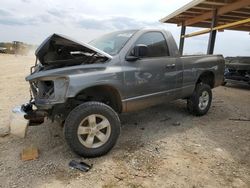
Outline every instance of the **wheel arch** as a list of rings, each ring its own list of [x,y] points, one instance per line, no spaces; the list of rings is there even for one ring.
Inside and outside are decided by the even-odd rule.
[[[77,93],[74,98],[86,101],[96,101],[105,103],[114,109],[117,113],[121,113],[123,108],[122,104],[122,100],[120,92],[116,87],[109,85],[103,84],[99,84],[101,85],[96,85],[84,88]]]
[[[201,73],[197,79],[196,84],[196,85],[200,83],[204,83],[207,84],[212,88],[214,88],[215,82],[215,75],[213,71],[205,71]]]

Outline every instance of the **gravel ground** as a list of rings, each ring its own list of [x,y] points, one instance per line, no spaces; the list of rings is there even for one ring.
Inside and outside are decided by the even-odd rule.
[[[114,187],[212,187],[250,187],[250,121],[229,120],[241,118],[250,119],[250,86],[229,85],[225,87],[219,87],[213,90],[213,102],[208,115],[201,117],[193,117],[186,112],[186,102],[181,100],[133,113],[121,115],[122,127],[122,132],[117,144],[111,152],[103,157],[92,159],[83,159],[72,153],[66,144],[62,132],[62,128],[58,125],[47,122],[40,126],[29,127],[26,139],[21,139],[10,135],[0,138],[0,187],[103,187],[107,188]],[[9,116],[12,107],[29,99],[28,86],[23,77],[29,73],[29,68],[34,62],[34,57],[0,55],[1,80],[0,91],[1,102],[0,107],[0,130],[8,130]],[[35,146],[39,148],[39,160],[22,162],[19,155],[23,149],[30,146]],[[69,168],[68,164],[71,159],[82,160],[94,166],[87,174]]]

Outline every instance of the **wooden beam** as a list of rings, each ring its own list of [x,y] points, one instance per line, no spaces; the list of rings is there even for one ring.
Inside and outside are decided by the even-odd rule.
[[[161,19],[160,22],[164,23],[165,22],[166,22],[171,19],[188,10],[193,7],[194,7],[199,4],[203,2],[205,0],[194,0],[184,6],[180,8],[171,14]]]
[[[225,30],[230,30],[241,31],[245,31],[250,32],[250,26],[246,24],[249,24],[248,23],[241,25],[240,25],[236,27],[228,28]],[[192,27],[207,28],[209,28],[211,24],[211,22],[209,21],[205,22],[207,21],[203,22],[200,22],[196,24],[195,23]],[[228,23],[218,22],[218,25],[223,25]]]
[[[240,0],[235,2],[224,6],[218,9],[217,16],[222,15],[231,11],[233,11],[247,6],[250,5],[250,0]],[[202,21],[204,20],[211,19],[213,15],[213,11],[208,11],[210,12],[205,13],[202,15],[198,17],[187,20],[184,23],[185,26],[191,25]]]
[[[185,13],[198,14],[202,13],[199,11],[198,12],[196,11],[191,11],[190,10],[183,12]],[[183,13],[182,12],[182,14],[183,14]]]
[[[247,23],[250,23],[250,18],[242,20],[235,22],[226,24],[219,26],[214,27],[212,28],[206,29],[199,31],[184,35],[181,37],[186,38],[196,36],[203,34],[209,33],[209,32],[217,30],[221,30],[231,28],[236,27],[240,25],[243,25]]]
[[[182,38],[187,38],[200,35],[208,33],[212,30],[209,28],[210,29],[206,29],[199,31],[184,35],[182,35]]]
[[[250,22],[250,18],[249,18],[247,19],[246,19],[235,22],[223,25],[212,28],[212,30],[218,30],[222,29],[231,28],[236,26],[245,24]]]
[[[203,10],[211,10],[211,8],[204,7],[196,6],[197,7],[193,7],[190,9]]]
[[[242,9],[238,10],[240,11],[232,11],[232,13],[242,14],[241,15],[243,14],[244,15],[250,15],[250,12],[248,11],[242,11]]]
[[[219,6],[226,5],[226,3],[220,2],[213,2],[209,1],[205,1],[201,4],[214,5]]]
[[[245,16],[241,16],[228,14],[227,14],[223,15],[222,15],[218,18],[223,18],[236,19],[245,19],[249,17]]]

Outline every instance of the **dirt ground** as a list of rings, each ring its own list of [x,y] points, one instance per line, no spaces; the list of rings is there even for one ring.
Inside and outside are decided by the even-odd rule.
[[[213,102],[209,113],[202,117],[194,117],[187,113],[185,101],[180,100],[134,113],[121,115],[122,127],[122,132],[118,142],[111,152],[103,157],[92,159],[83,159],[72,153],[66,144],[60,126],[47,122],[40,126],[29,127],[26,139],[21,139],[10,135],[0,138],[0,187],[102,187],[106,188],[117,187],[190,187],[194,188],[201,187],[250,187],[250,121],[233,121],[231,118],[241,118],[250,119],[250,86],[229,85],[225,87],[219,87],[213,90]],[[7,130],[10,112],[15,105],[21,104],[29,99],[28,85],[23,78],[29,73],[29,69],[34,63],[34,57],[16,56],[0,54],[0,81],[0,129]],[[39,160],[22,162],[19,155],[23,149],[30,146],[35,146],[39,148]],[[68,164],[72,159],[81,160],[94,165],[89,172],[85,173],[69,168]]]

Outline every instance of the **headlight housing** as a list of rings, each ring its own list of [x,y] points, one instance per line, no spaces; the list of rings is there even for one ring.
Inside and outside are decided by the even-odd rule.
[[[44,104],[63,103],[65,99],[65,95],[67,90],[68,84],[68,79],[64,78],[65,77],[62,77],[58,78],[42,78],[30,81],[31,88],[36,105],[37,104],[43,103]]]

